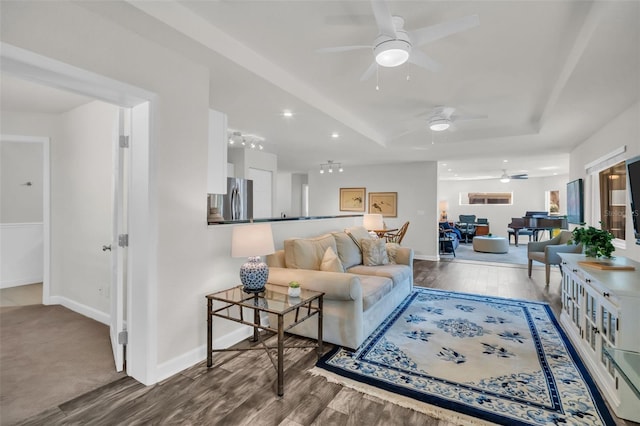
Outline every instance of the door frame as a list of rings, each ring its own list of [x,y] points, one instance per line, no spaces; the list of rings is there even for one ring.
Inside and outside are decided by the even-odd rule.
[[[76,67],[12,45],[0,41],[0,64],[2,71],[43,85],[64,89],[133,110],[133,123],[131,153],[131,167],[136,173],[129,187],[129,197],[133,202],[129,207],[129,238],[128,263],[130,276],[135,278],[135,284],[127,287],[127,319],[128,333],[127,356],[127,374],[146,385],[156,383],[157,347],[157,327],[155,319],[157,315],[156,297],[157,291],[157,252],[156,245],[158,232],[157,217],[153,206],[157,205],[155,157],[156,153],[151,130],[157,97],[153,92]],[[49,278],[50,264],[45,264],[44,275]],[[50,238],[50,230],[47,231],[46,238]]]

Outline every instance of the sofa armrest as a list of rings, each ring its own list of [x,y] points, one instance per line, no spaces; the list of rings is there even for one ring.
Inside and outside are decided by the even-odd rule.
[[[412,267],[414,258],[414,254],[413,249],[405,247],[398,247],[396,257],[396,263],[399,264],[407,265]]]
[[[362,293],[361,282],[358,276],[354,274],[321,271],[301,269],[294,269],[275,267],[270,267],[269,272],[268,283],[281,286],[288,286],[289,282],[294,281],[298,281],[303,289],[311,290],[325,293],[324,300],[362,300]]]

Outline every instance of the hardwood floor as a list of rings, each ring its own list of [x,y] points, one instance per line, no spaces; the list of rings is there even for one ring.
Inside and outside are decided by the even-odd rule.
[[[26,425],[60,425],[75,424],[108,425],[174,424],[183,425],[421,425],[445,426],[450,423],[362,394],[306,372],[317,362],[314,349],[285,349],[285,395],[279,399],[275,392],[275,372],[264,351],[226,352],[214,355],[215,368],[207,369],[204,361],[154,386],[146,387],[127,377],[44,412],[22,423]],[[553,270],[550,286],[544,286],[544,269],[536,270],[532,279],[528,278],[526,268],[521,265],[504,265],[443,260],[439,262],[416,261],[414,267],[415,285],[464,292],[549,302],[558,317],[560,309],[560,273]],[[287,343],[302,342],[301,338],[289,335]]]

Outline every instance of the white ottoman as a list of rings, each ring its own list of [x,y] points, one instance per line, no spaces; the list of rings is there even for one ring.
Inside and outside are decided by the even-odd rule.
[[[474,251],[480,252],[493,253],[508,253],[509,249],[509,243],[507,239],[503,237],[487,236],[477,236],[473,238],[473,247]]]

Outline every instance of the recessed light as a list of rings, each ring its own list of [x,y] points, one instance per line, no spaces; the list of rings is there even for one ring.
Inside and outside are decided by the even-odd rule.
[[[507,163],[508,161],[509,160],[505,159],[504,158],[503,163]]]
[[[446,171],[450,172],[453,170],[450,168]]]
[[[339,138],[340,135],[336,132],[333,132],[331,135],[331,137],[335,139]]]
[[[293,112],[289,110],[284,110],[282,114],[284,115],[282,116],[289,118],[293,116]]]
[[[445,167],[448,165],[445,163],[440,164],[444,167]]]

